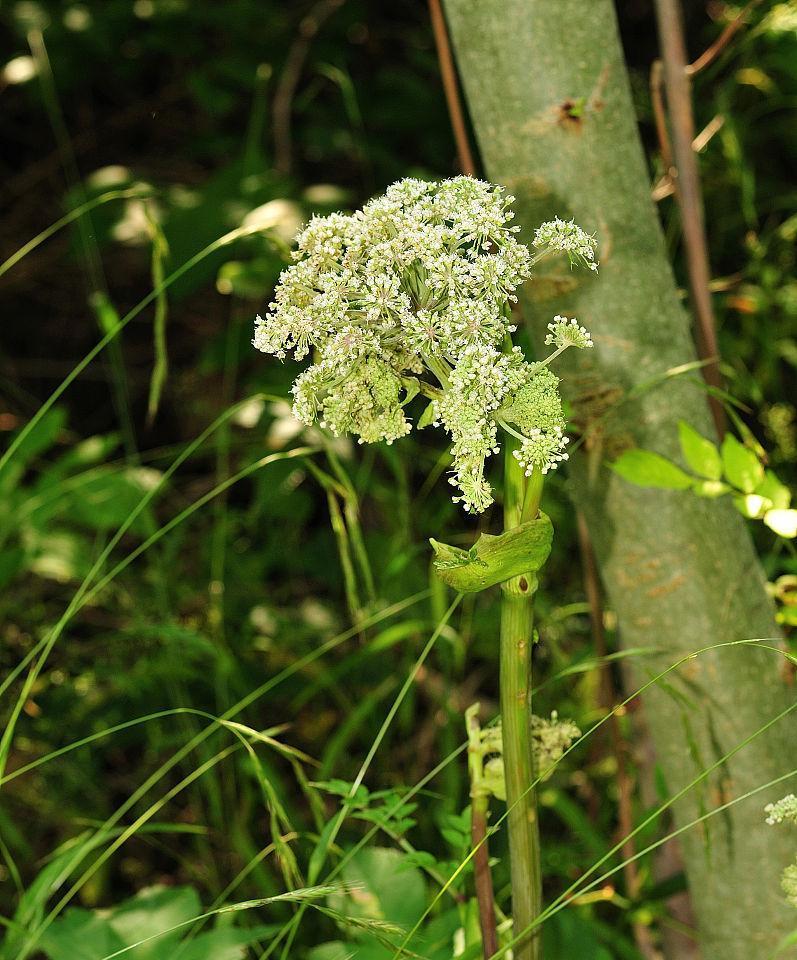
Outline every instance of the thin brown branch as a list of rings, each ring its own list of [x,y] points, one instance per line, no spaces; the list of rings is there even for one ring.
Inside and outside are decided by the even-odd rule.
[[[699,153],[703,151],[711,140],[722,128],[725,122],[725,117],[721,114],[717,114],[712,119],[696,136],[692,143],[692,147],[695,152]]]
[[[704,220],[702,194],[697,160],[692,146],[695,135],[690,83],[687,71],[686,49],[678,0],[655,0],[663,64],[663,71],[672,141],[675,195],[680,208],[689,287],[696,321],[697,347],[700,359],[714,358],[703,369],[705,381],[717,389],[722,386],[718,360],[719,354],[710,285],[711,277]],[[718,433],[722,435],[725,428],[724,410],[715,396],[709,396],[709,403]]]
[[[483,767],[482,736],[478,715],[479,707],[478,702],[465,711],[468,739],[468,764],[471,789],[471,841],[473,849],[474,879],[484,958],[490,960],[499,950],[493,885],[489,859],[487,832],[490,793],[483,782],[484,771]]]
[[[723,126],[726,118],[721,114],[717,114],[695,137],[692,144],[693,150],[698,153],[702,152],[710,141]],[[658,202],[675,193],[673,178],[667,170],[654,185],[651,191],[652,200]],[[716,281],[712,281],[711,286],[712,291],[716,291]],[[664,161],[664,147],[660,141],[660,147]],[[660,65],[660,61],[656,61],[654,65]],[[667,145],[669,145],[669,139],[667,135]],[[651,94],[654,91],[651,86]],[[654,113],[656,108],[654,105]]]
[[[476,166],[469,143],[452,51],[450,46],[447,28],[440,0],[429,0],[430,16],[439,63],[441,76],[447,103],[452,130],[456,145],[459,167],[462,173],[471,176],[476,176]]]
[[[674,169],[674,164],[664,101],[664,86],[663,65],[660,59],[656,59],[651,66],[650,79],[650,91],[656,131],[665,177],[672,177]]]
[[[751,0],[746,5],[727,25],[715,41],[691,64],[687,65],[686,70],[689,76],[693,76],[708,67],[726,48],[734,37],[747,23],[747,14],[762,2],[762,0]]]
[[[499,950],[492,878],[489,862],[489,851],[487,839],[487,798],[480,798],[473,799],[471,819],[471,843],[475,851],[473,859],[474,865],[474,879],[482,939],[484,960],[490,960]]]

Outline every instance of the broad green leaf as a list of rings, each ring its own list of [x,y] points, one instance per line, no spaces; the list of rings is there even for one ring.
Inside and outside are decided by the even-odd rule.
[[[157,954],[158,960],[217,960],[239,960],[248,955],[245,948],[256,941],[265,940],[274,935],[282,928],[278,925],[264,926],[248,928],[222,928],[203,933],[192,939],[181,942],[179,946]],[[188,926],[179,932],[185,938]]]
[[[160,960],[173,952],[177,943],[185,934],[185,929],[168,930],[199,915],[202,911],[198,895],[192,887],[168,887],[157,885],[141,890],[137,895],[113,910],[109,918],[109,924],[126,945],[160,934],[156,939],[141,945],[128,952],[129,960]]]
[[[98,960],[135,943],[140,943],[124,955],[135,960],[239,960],[244,954],[244,948],[255,941],[272,935],[280,927],[260,926],[245,929],[226,926],[205,932],[182,943],[191,927],[190,922],[201,914],[197,893],[190,887],[152,886],[111,910],[93,912],[81,909],[69,909],[63,918],[52,924],[42,940],[42,949],[51,960]]]
[[[755,454],[744,446],[732,434],[726,434],[722,446],[722,461],[725,477],[731,485],[745,493],[753,493],[764,478],[764,468]]]
[[[763,523],[780,536],[789,539],[797,537],[797,509],[774,509],[766,512],[763,519]]]
[[[340,941],[331,941],[319,945],[311,949],[307,956],[308,960],[352,960],[359,955],[357,947],[348,945]]]
[[[722,476],[722,463],[719,450],[715,444],[705,438],[686,422],[682,420],[678,423],[680,445],[684,457],[689,467],[699,475],[713,481],[719,481]]]
[[[90,437],[76,444],[69,449],[52,464],[48,464],[36,481],[33,488],[36,492],[40,492],[61,482],[65,477],[82,469],[105,461],[121,440],[117,433]]]
[[[524,574],[533,574],[544,565],[550,552],[553,535],[553,528],[548,517],[542,513],[540,518],[520,525],[498,536],[482,534],[473,547],[467,551],[430,539],[435,554],[434,565],[439,578],[453,588],[463,592],[475,592]]]
[[[63,917],[51,925],[42,938],[41,949],[50,960],[98,960],[128,945],[113,929],[107,918],[83,909],[72,908],[67,910]]]
[[[14,454],[0,471],[0,491],[6,492],[11,490],[23,475],[25,470],[33,459],[50,448],[55,442],[58,434],[66,423],[66,411],[60,407],[54,407],[45,414],[17,448]],[[11,442],[16,437],[14,433]]]
[[[424,924],[423,935],[423,955],[430,960],[451,960],[452,954],[452,944],[457,930],[461,929],[462,921],[461,906],[456,906]],[[478,960],[482,955],[480,946],[479,951],[471,958],[467,949],[461,960]],[[471,901],[474,907],[476,901]]]
[[[150,468],[125,468],[120,470],[109,467],[100,467],[91,472],[86,482],[72,490],[69,497],[69,518],[81,525],[95,530],[106,531],[115,529],[123,523],[139,504],[145,493],[158,483],[161,476],[159,472]],[[133,532],[142,533],[146,531],[145,518],[140,515],[132,525]]]
[[[625,451],[610,467],[626,480],[640,486],[668,489],[687,489],[692,485],[693,479],[676,465],[660,455],[651,451],[639,449]]]
[[[771,502],[773,509],[788,509],[791,502],[791,492],[777,477],[772,471],[766,469],[763,481],[756,488],[755,493],[766,498]]]
[[[350,891],[332,894],[328,901],[330,909],[343,917],[381,921],[396,925],[405,930],[411,929],[421,916],[427,904],[427,884],[418,868],[408,866],[405,856],[398,850],[374,847],[365,849],[355,856],[344,869],[343,878]],[[357,940],[357,948],[350,948],[350,955],[358,960],[390,960],[392,952],[365,930],[349,927],[346,934]],[[328,958],[338,957],[336,953],[329,953]]]
[[[61,582],[66,582],[84,577],[90,568],[92,559],[90,545],[85,538],[81,537],[70,531],[54,528],[43,532],[31,529],[25,531],[25,544],[31,558],[28,564],[30,571],[41,577]]]

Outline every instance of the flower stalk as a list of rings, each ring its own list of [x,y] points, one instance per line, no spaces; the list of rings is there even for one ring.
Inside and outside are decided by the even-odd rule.
[[[533,635],[533,603],[537,582],[535,574],[518,575],[502,584],[500,631],[500,698],[510,857],[513,927],[516,936],[531,926],[541,911],[542,895],[539,836],[532,743],[531,687]],[[543,479],[539,469],[526,478],[514,455],[511,444],[507,444],[505,454],[504,527],[508,530],[538,515]],[[519,943],[515,951],[516,960],[540,960],[539,936],[536,931]]]

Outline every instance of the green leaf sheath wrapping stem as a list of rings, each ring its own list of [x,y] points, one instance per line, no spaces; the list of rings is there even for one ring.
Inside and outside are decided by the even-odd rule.
[[[438,575],[447,585],[460,592],[477,592],[523,574],[532,574],[541,569],[550,554],[553,535],[553,529],[549,518],[541,513],[539,519],[526,522],[499,535],[482,534],[471,549],[467,551],[430,539],[435,555],[434,563]]]

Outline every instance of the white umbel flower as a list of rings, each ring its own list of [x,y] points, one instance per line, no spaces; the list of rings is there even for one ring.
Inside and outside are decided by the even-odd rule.
[[[766,823],[772,825],[779,824],[785,821],[790,821],[797,825],[797,797],[793,794],[789,794],[777,802],[768,804],[763,811],[767,814]]]
[[[498,430],[506,429],[522,440],[519,459],[525,470],[548,470],[567,456],[557,377],[539,371],[555,354],[537,365],[527,363],[518,347],[504,348],[515,328],[511,317],[517,289],[531,274],[532,256],[516,236],[510,197],[499,187],[468,176],[438,182],[404,179],[354,213],[314,217],[298,237],[294,263],[283,271],[266,314],[257,318],[253,343],[257,349],[280,358],[316,359],[293,383],[294,415],[306,425],[317,421],[335,435],[352,434],[362,442],[395,441],[411,430],[403,408],[419,391],[431,399],[430,419],[450,434],[453,463],[450,481],[459,491],[454,499],[470,512],[481,512],[492,503],[492,489],[485,475],[485,461],[499,450]],[[573,224],[555,221],[537,231],[546,250],[564,250],[593,268],[594,241]],[[584,328],[557,317],[567,328],[557,329],[557,353],[566,347],[592,345]]]
[[[580,349],[593,347],[592,337],[585,327],[581,326],[575,318],[569,319],[558,315],[546,326],[549,332],[544,341],[546,345],[553,345],[558,348],[574,347]]]
[[[568,460],[568,454],[564,451],[569,441],[559,426],[547,432],[537,428],[531,430],[529,436],[522,441],[520,449],[514,451],[513,455],[524,470],[526,476],[530,476],[535,469],[544,474],[557,467],[559,463]]]
[[[595,259],[595,249],[597,245],[597,240],[572,221],[565,221],[557,217],[552,221],[542,224],[535,233],[533,245],[542,251],[562,252],[566,254],[573,265],[578,265],[594,271],[598,270],[598,265]]]

